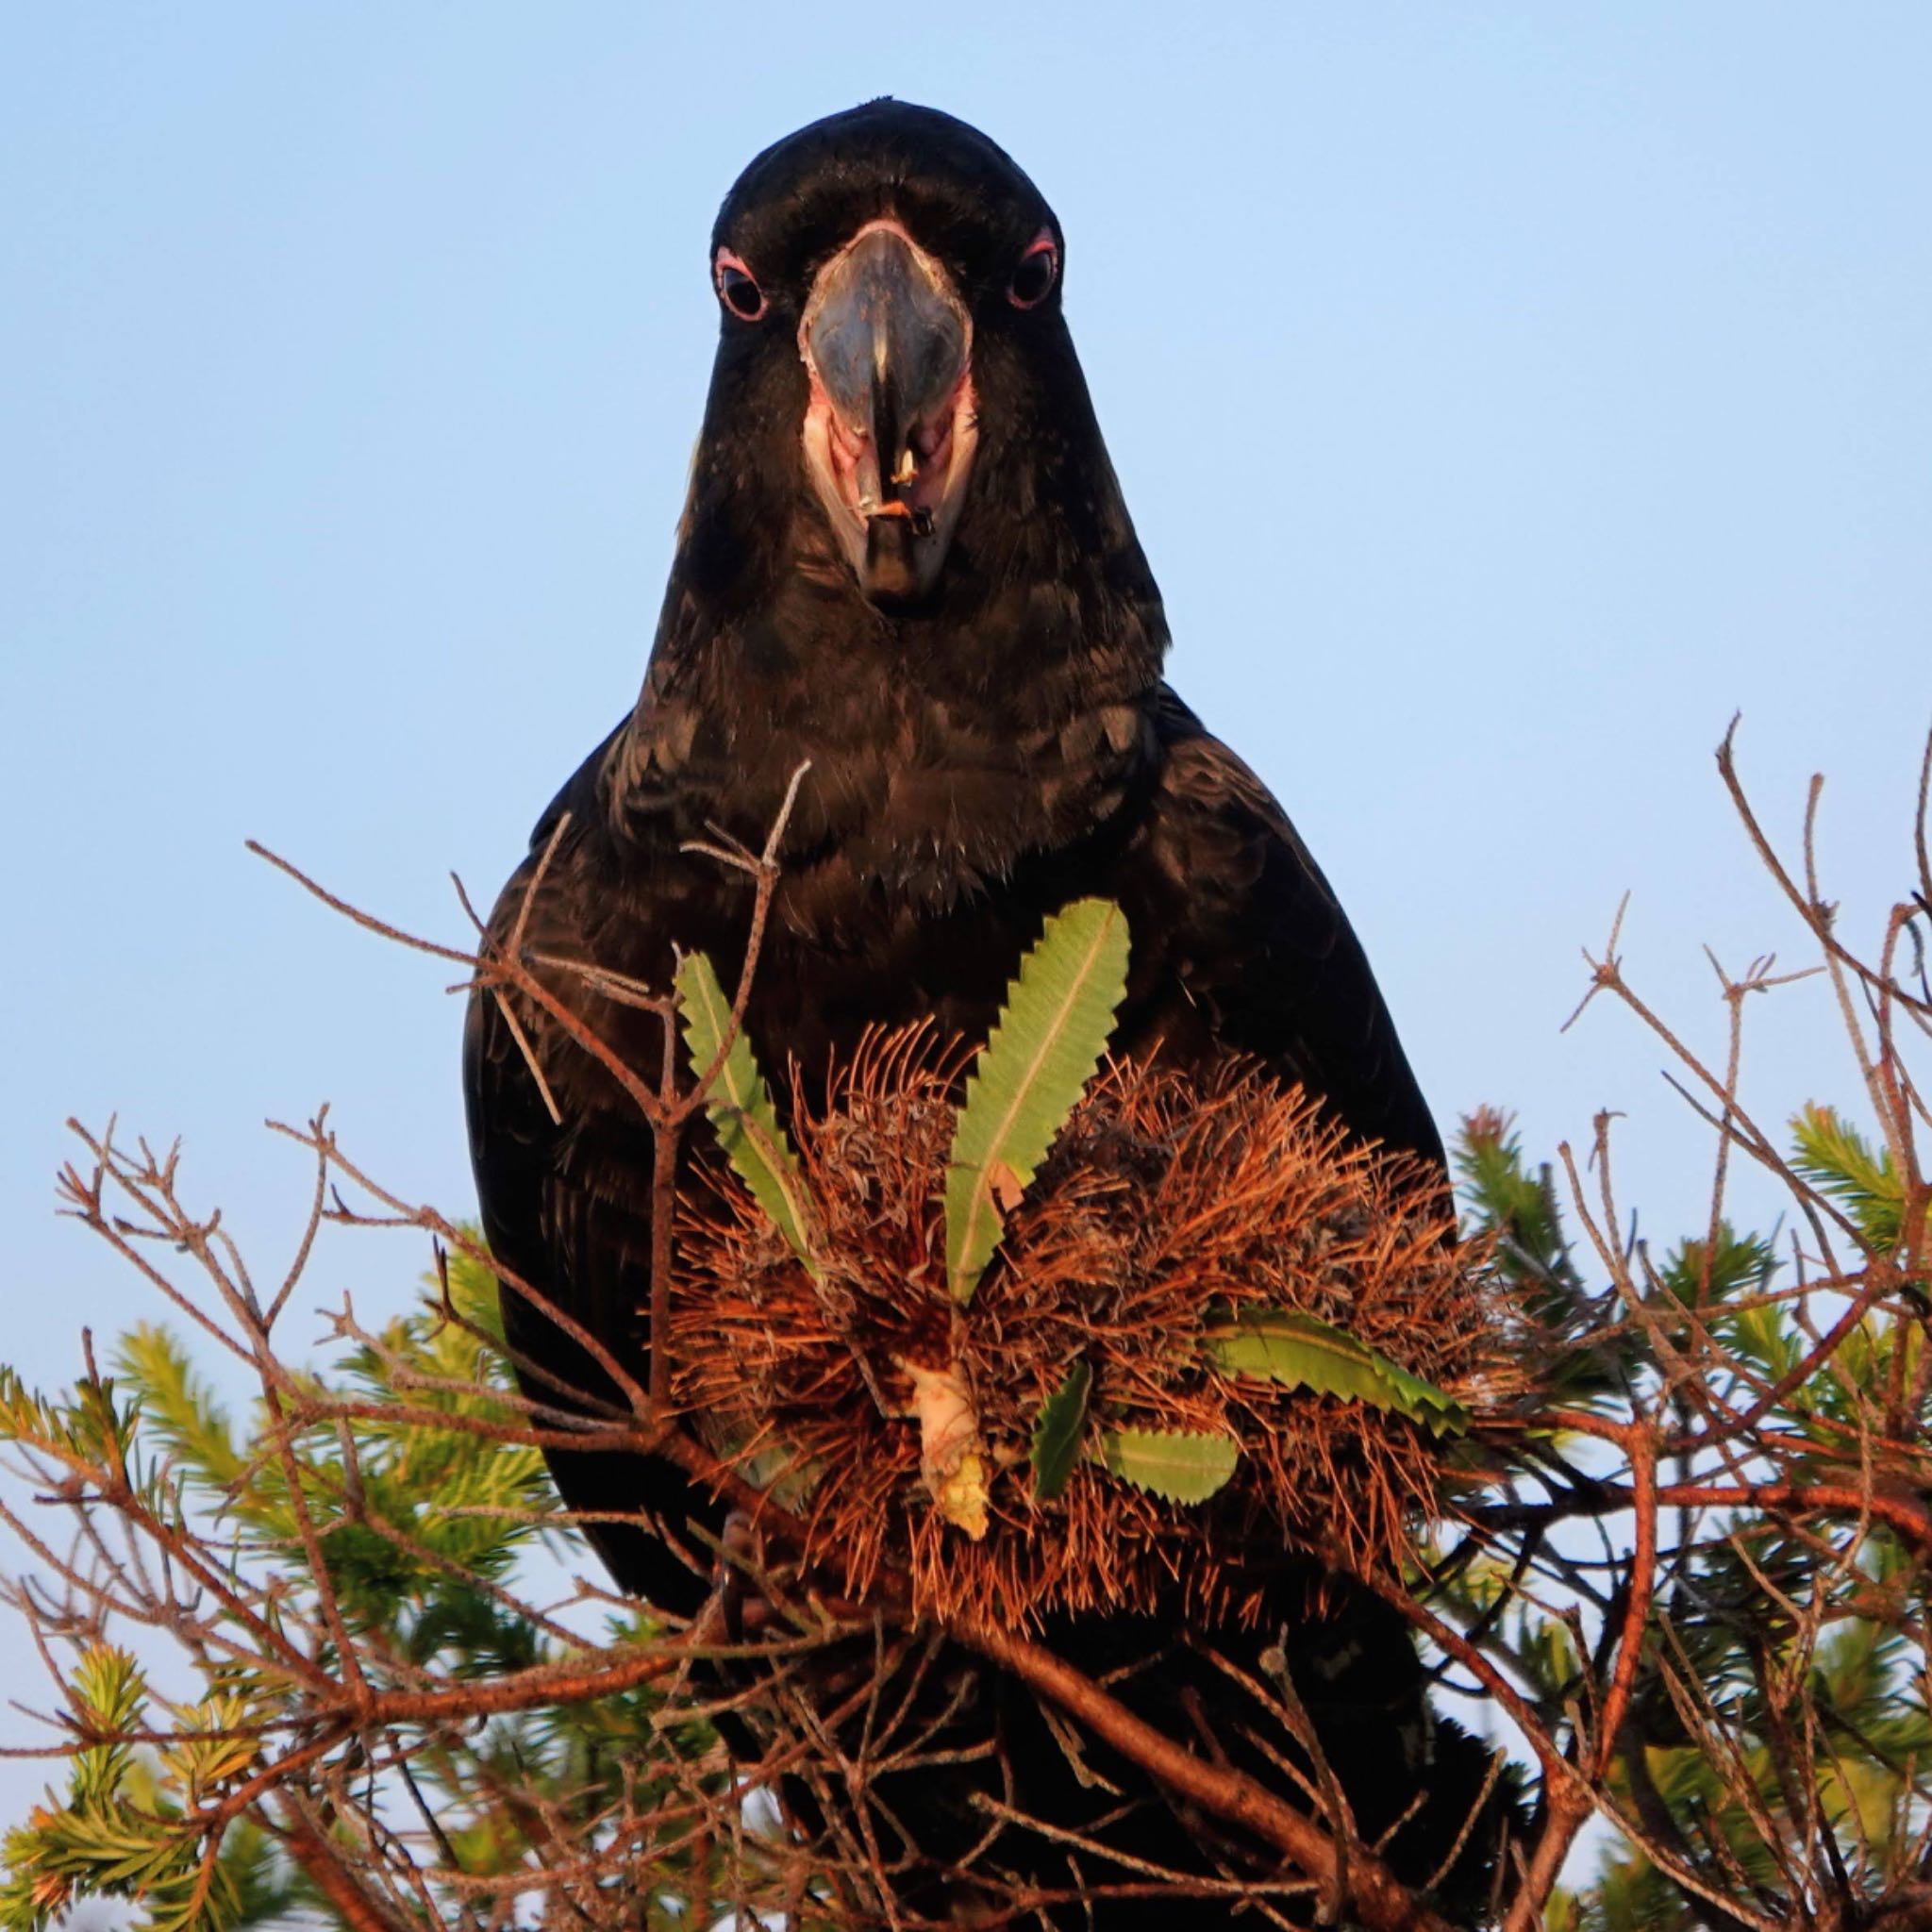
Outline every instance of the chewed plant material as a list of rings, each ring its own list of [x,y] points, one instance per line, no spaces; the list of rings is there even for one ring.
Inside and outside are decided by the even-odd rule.
[[[1203,1083],[1160,1067],[1108,1062],[1078,1095],[1029,1184],[1004,1191],[999,1241],[965,1301],[947,1228],[968,1055],[922,1027],[871,1036],[817,1104],[794,1078],[788,1157],[810,1232],[797,1241],[729,1170],[686,1197],[674,1327],[676,1402],[710,1441],[776,1491],[808,1528],[808,1557],[861,1598],[885,1563],[909,1574],[920,1608],[1035,1624],[1062,1609],[1188,1607],[1260,1618],[1286,1543],[1352,1569],[1397,1566],[1441,1497],[1457,1436],[1521,1391],[1506,1357],[1515,1312],[1427,1200],[1420,1168],[1348,1142],[1301,1092],[1238,1065]]]

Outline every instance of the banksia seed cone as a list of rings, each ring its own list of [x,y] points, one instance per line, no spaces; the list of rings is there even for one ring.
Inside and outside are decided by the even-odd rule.
[[[759,1481],[773,1481],[809,1527],[808,1557],[862,1597],[883,1560],[906,1568],[921,1607],[1025,1622],[1098,1606],[1261,1616],[1288,1544],[1351,1570],[1399,1564],[1444,1482],[1444,1445],[1401,1412],[1214,1368],[1202,1345],[1210,1323],[1262,1309],[1297,1311],[1331,1325],[1474,1411],[1516,1392],[1507,1359],[1510,1312],[1491,1274],[1457,1245],[1420,1167],[1349,1144],[1300,1091],[1237,1066],[1201,1082],[1166,1070],[1114,1063],[1093,1081],[1024,1198],[1008,1206],[1001,1249],[967,1307],[947,1293],[942,1200],[962,1060],[923,1027],[869,1037],[816,1109],[794,1081],[792,1131],[818,1225],[817,1279],[728,1173],[686,1200],[674,1321],[676,1403]],[[1120,1479],[1087,1454],[1052,1501],[1036,1497],[1027,1450],[1041,1404],[1081,1361],[1092,1371],[1084,1441],[1120,1428],[1232,1436],[1241,1452],[1234,1477],[1207,1504],[1178,1507]],[[951,1378],[981,1460],[974,1500],[942,1514],[927,1442],[907,1412],[931,1377]]]

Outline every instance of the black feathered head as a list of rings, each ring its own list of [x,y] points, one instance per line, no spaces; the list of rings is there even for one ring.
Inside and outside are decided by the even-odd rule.
[[[1127,605],[1151,672],[1165,638],[1158,600],[1106,453],[1060,306],[1066,246],[1055,213],[1024,174],[984,134],[939,111],[884,98],[813,124],[759,154],[727,195],[712,234],[710,271],[720,308],[720,341],[679,555],[684,591],[730,604],[787,595],[776,576],[901,620],[993,618],[1008,633],[1047,628],[1118,632]],[[1057,611],[1022,609],[1029,585],[1060,601]],[[1113,624],[1087,607],[1098,599],[1116,605]]]

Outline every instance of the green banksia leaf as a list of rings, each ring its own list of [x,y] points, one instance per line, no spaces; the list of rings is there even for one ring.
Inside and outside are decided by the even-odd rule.
[[[744,1030],[739,1029],[705,1103],[708,1115],[728,1162],[808,1268],[816,1275],[818,1267],[810,1247],[804,1176],[775,1112],[769,1089]],[[685,1037],[696,1073],[701,1075],[716,1060],[730,1023],[731,1005],[707,955],[697,951],[683,958],[675,976]]]
[[[1232,1436],[1126,1429],[1105,1432],[1097,1444],[1100,1459],[1112,1474],[1170,1502],[1192,1505],[1208,1499],[1227,1482],[1237,1464],[1240,1449]]]
[[[1208,1329],[1205,1341],[1209,1360],[1224,1374],[1264,1376],[1290,1388],[1302,1387],[1397,1412],[1439,1434],[1461,1432],[1468,1424],[1468,1412],[1460,1403],[1337,1328],[1307,1314],[1285,1310],[1243,1309],[1229,1324]]]
[[[1027,952],[1008,991],[1003,1010],[970,1078],[949,1160],[945,1194],[948,1282],[956,1300],[969,1302],[1004,1230],[1004,1216],[1030,1183],[1101,1060],[1126,982],[1129,939],[1124,914],[1111,902],[1092,898],[1078,900],[1046,921],[1041,939]]]
[[[1092,1371],[1085,1360],[1074,1363],[1058,1389],[1042,1403],[1031,1436],[1034,1499],[1040,1502],[1050,1501],[1060,1493],[1071,1474],[1085,1418]]]

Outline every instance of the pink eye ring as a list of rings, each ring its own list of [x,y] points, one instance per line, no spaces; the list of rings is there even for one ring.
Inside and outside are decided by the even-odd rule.
[[[757,280],[741,258],[730,249],[720,247],[714,262],[714,281],[721,303],[737,318],[747,323],[760,320],[766,311],[766,299]]]
[[[1042,228],[1023,253],[1008,283],[1008,299],[1015,308],[1024,310],[1037,307],[1046,298],[1058,279],[1059,260],[1058,246],[1050,231]]]

